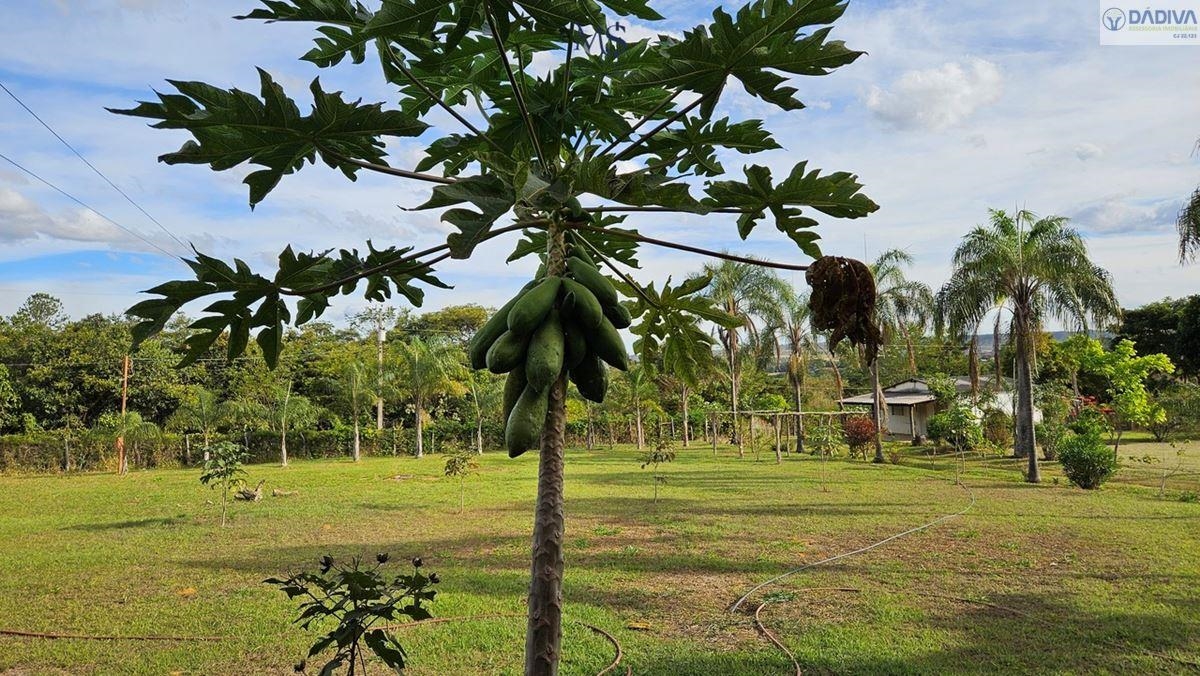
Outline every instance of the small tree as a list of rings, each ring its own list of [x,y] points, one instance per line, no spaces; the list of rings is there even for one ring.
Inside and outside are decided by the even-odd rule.
[[[1124,428],[1128,425],[1148,426],[1165,420],[1166,412],[1152,400],[1146,387],[1146,379],[1155,373],[1172,374],[1175,366],[1165,354],[1154,354],[1138,356],[1133,341],[1121,340],[1109,351],[1105,351],[1098,340],[1088,338],[1079,342],[1077,357],[1083,369],[1103,376],[1108,382],[1108,392],[1114,417],[1110,432],[1113,444],[1112,456],[1115,462]]]
[[[1200,385],[1184,382],[1175,382],[1153,397],[1153,404],[1165,413],[1162,417],[1147,426],[1158,442],[1168,441],[1179,435],[1193,435],[1200,431]]]
[[[458,479],[460,491],[460,504],[459,513],[464,512],[465,490],[465,478],[477,471],[479,465],[474,455],[465,451],[460,451],[449,456],[445,462],[444,471],[444,476]]]
[[[870,417],[863,415],[854,415],[845,417],[842,427],[843,435],[852,455],[861,453],[865,461],[867,458],[867,450],[876,439],[876,424]]]
[[[220,488],[222,493],[221,506],[221,527],[226,525],[227,502],[230,490],[243,484],[246,473],[242,467],[248,456],[242,447],[227,441],[220,441],[208,447],[209,457],[204,462],[199,482],[213,489]]]
[[[825,416],[817,421],[812,430],[807,436],[810,441],[809,445],[813,452],[821,456],[821,483],[823,492],[828,492],[827,481],[827,466],[828,460],[836,455],[843,437],[833,416]]]
[[[295,621],[304,629],[327,620],[335,621],[336,625],[313,643],[306,658],[296,665],[295,670],[301,673],[305,671],[307,659],[317,656],[333,645],[336,654],[321,668],[320,676],[332,676],[339,668],[346,667],[348,676],[366,675],[365,652],[370,650],[396,673],[403,673],[408,655],[391,630],[377,625],[392,623],[404,616],[415,622],[429,619],[431,615],[422,604],[433,601],[437,592],[431,587],[441,581],[436,573],[421,574],[421,558],[412,559],[413,573],[388,579],[380,570],[390,557],[387,553],[376,555],[374,567],[363,567],[361,557],[354,557],[349,564],[339,564],[329,555],[321,557],[317,573],[299,572],[285,579],[269,578],[264,583],[277,586],[291,599],[301,598],[300,613]]]
[[[669,440],[659,438],[653,449],[642,457],[641,469],[651,467],[654,487],[653,502],[657,503],[659,485],[667,483],[666,477],[660,474],[659,470],[662,464],[673,462],[676,455]]]

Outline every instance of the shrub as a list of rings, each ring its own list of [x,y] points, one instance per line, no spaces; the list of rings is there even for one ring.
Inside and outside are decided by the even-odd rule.
[[[997,409],[989,409],[984,412],[982,423],[982,434],[984,439],[994,446],[1001,448],[1011,447],[1013,443],[1013,419],[1011,415],[1004,411]]]
[[[1041,444],[1044,458],[1049,461],[1057,460],[1059,448],[1068,431],[1067,427],[1059,421],[1045,421],[1036,425],[1035,430],[1037,441]]]
[[[1069,436],[1059,444],[1059,460],[1068,479],[1081,488],[1089,490],[1099,488],[1116,470],[1117,462],[1111,451],[1104,442],[1100,433],[1093,430],[1082,434],[1077,433]]]
[[[932,415],[927,422],[927,430],[931,439],[936,442],[950,445],[960,452],[972,451],[981,448],[984,444],[984,438],[978,422],[970,408],[960,403],[946,411]]]
[[[931,415],[927,421],[927,430],[929,439],[935,443],[940,444],[946,440],[951,435],[949,415],[944,412]]]
[[[843,436],[852,454],[859,452],[865,453],[865,449],[874,442],[876,434],[875,422],[865,415],[855,415],[847,416],[843,422]]]

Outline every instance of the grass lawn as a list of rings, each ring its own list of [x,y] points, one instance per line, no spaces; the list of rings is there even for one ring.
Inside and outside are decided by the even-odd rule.
[[[611,645],[578,622],[601,626],[618,637],[633,674],[794,674],[790,659],[756,632],[751,613],[765,599],[762,621],[796,657],[806,673],[1180,673],[1200,658],[1200,504],[1178,498],[1200,489],[1196,473],[1172,477],[1163,498],[1157,497],[1161,466],[1128,465],[1104,490],[1087,492],[1069,487],[1052,464],[1041,486],[1023,484],[1016,459],[970,458],[964,476],[969,491],[954,484],[954,461],[909,450],[901,466],[796,456],[737,459],[728,447],[681,449],[655,505],[650,471],[640,469],[633,448],[567,452],[566,613],[563,674],[595,674],[613,659]],[[195,469],[113,474],[0,478],[0,629],[94,634],[215,635],[229,638],[219,643],[108,642],[0,637],[0,674],[84,673],[283,674],[305,653],[312,636],[289,626],[295,606],[262,579],[314,564],[318,557],[391,552],[399,573],[414,554],[442,577],[435,617],[523,614],[537,454],[511,460],[496,452],[483,456],[481,471],[467,480],[466,510],[458,514],[458,481],[441,478],[443,457],[374,459],[249,467],[251,480],[267,479],[262,503],[231,505],[231,526],[219,528],[219,495],[199,485]],[[511,616],[401,629],[414,674],[520,673],[525,619]],[[857,556],[793,576],[757,594],[748,613],[729,614],[727,607],[756,583],[808,562],[854,549],[967,506],[976,500],[968,514]],[[1169,447],[1133,440],[1121,456],[1156,452],[1175,463]],[[1200,444],[1192,443],[1183,456],[1190,471],[1200,470]],[[270,498],[271,488],[298,491],[291,497]]]

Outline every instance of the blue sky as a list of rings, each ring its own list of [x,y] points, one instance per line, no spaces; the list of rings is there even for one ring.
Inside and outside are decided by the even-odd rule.
[[[1067,215],[1086,236],[1096,261],[1112,272],[1120,299],[1127,306],[1200,292],[1200,267],[1175,264],[1174,214],[1200,179],[1200,158],[1191,153],[1200,134],[1200,51],[1193,47],[1100,47],[1097,3],[1073,0],[902,2],[854,0],[833,35],[870,54],[831,76],[795,81],[809,109],[782,114],[732,86],[721,106],[737,116],[763,117],[785,149],[753,159],[782,173],[803,157],[814,167],[855,172],[882,209],[866,220],[821,222],[825,252],[869,258],[890,247],[906,248],[917,260],[911,274],[937,288],[946,277],[955,242],[994,207]],[[324,168],[310,168],[285,183],[252,213],[238,173],[157,164],[156,155],[178,148],[184,135],[150,130],[140,120],[109,115],[104,106],[127,107],[172,77],[254,89],[256,65],[269,69],[301,102],[312,76],[365,100],[395,100],[369,66],[320,70],[296,58],[309,49],[309,28],[229,20],[255,6],[250,0],[7,0],[0,30],[0,79],[174,234],[215,256],[239,256],[267,270],[281,247],[364,246],[365,240],[423,246],[442,240],[448,229],[433,214],[400,211],[423,200],[428,188],[368,174],[352,185]],[[137,291],[186,272],[182,265],[0,162],[0,314],[10,314],[28,293],[47,290],[63,298],[71,315],[119,311],[138,300]],[[0,150],[171,253],[186,251],[86,168],[13,101],[0,91]],[[455,291],[429,291],[428,309],[454,302],[502,303],[532,272],[527,265],[504,265],[511,241],[486,246],[472,262],[450,264],[440,274]],[[747,243],[738,240],[732,219],[711,216],[639,219],[635,225],[649,234],[674,236],[693,244],[802,261],[771,228],[759,228]],[[631,37],[681,30],[703,19],[717,3],[665,0],[652,3],[671,19],[655,26],[633,23]],[[684,254],[645,249],[642,280],[695,271],[703,261]],[[420,146],[408,141],[391,146],[393,165],[413,166]],[[327,316],[335,320],[360,302],[346,299]],[[733,156],[724,165],[735,172],[744,158]]]

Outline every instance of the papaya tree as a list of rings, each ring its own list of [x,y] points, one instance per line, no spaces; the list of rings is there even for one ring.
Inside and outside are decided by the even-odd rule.
[[[163,284],[148,291],[155,297],[130,308],[137,343],[155,335],[183,305],[208,302],[186,343],[185,361],[196,358],[226,334],[229,356],[241,354],[253,333],[269,365],[277,362],[286,324],[302,325],[323,315],[335,296],[357,291],[380,303],[397,296],[419,307],[426,286],[447,287],[437,275],[470,257],[480,242],[522,231],[511,260],[536,255],[543,265],[534,279],[477,332],[469,348],[471,366],[508,374],[506,444],[512,457],[540,447],[528,607],[526,674],[557,674],[561,634],[563,555],[563,452],[567,378],[591,401],[603,400],[607,386],[605,364],[625,370],[630,358],[618,331],[636,320],[641,349],[651,353],[662,341],[657,336],[701,321],[718,310],[691,295],[656,298],[629,277],[639,245],[675,248],[710,257],[790,270],[810,267],[705,250],[642,234],[625,220],[669,212],[732,218],[743,240],[767,219],[807,257],[819,257],[816,214],[837,218],[860,218],[877,209],[850,172],[824,173],[801,161],[779,179],[767,165],[746,165],[741,178],[727,176],[721,159],[781,148],[760,120],[730,119],[721,103],[733,83],[758,100],[788,112],[804,108],[789,78],[826,75],[862,55],[830,37],[833,22],[845,12],[845,0],[752,0],[734,12],[715,8],[711,20],[684,32],[629,41],[616,34],[626,16],[651,24],[664,19],[646,0],[385,0],[371,8],[353,0],[266,0],[242,19],[315,24],[315,44],[302,58],[320,68],[376,61],[399,99],[395,106],[352,99],[313,80],[304,110],[267,71],[259,69],[259,94],[192,81],[168,81],[174,91],[118,113],[152,119],[156,128],[186,130],[193,138],[159,159],[168,164],[205,164],[220,172],[254,164],[244,178],[253,208],[287,176],[320,163],[353,180],[364,170],[431,185],[430,196],[418,209],[438,209],[451,230],[443,244],[423,249],[401,242],[314,252],[283,249],[275,272],[262,275],[238,258],[231,263],[197,252],[188,262],[195,277]],[[873,291],[855,283],[870,279],[861,262],[825,258],[829,263],[805,279],[826,289],[822,329],[857,343],[867,339]],[[387,140],[414,138],[425,145],[424,158],[411,168],[389,165]],[[694,355],[712,348],[704,341],[679,340],[672,349]],[[853,303],[835,303],[844,294],[856,294]]]

